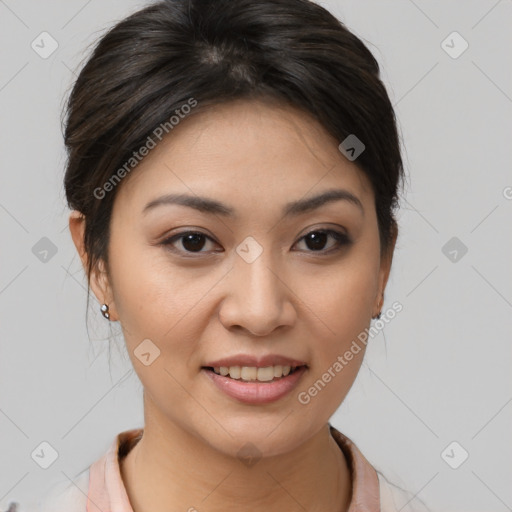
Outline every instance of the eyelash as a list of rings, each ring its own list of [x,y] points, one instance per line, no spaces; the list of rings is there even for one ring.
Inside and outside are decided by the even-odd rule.
[[[320,250],[316,251],[310,250],[304,252],[315,254],[324,255],[329,255],[334,252],[341,250],[344,246],[348,245],[352,242],[349,236],[344,233],[328,229],[316,229],[307,233],[297,241],[297,243],[305,239],[309,235],[313,233],[320,233],[329,235],[337,241],[337,246],[326,250]],[[183,251],[171,247],[174,242],[183,238],[188,235],[201,235],[213,242],[216,243],[211,237],[199,231],[185,231],[174,235],[162,241],[159,245],[162,245],[173,252],[191,255],[186,257],[196,257],[195,254],[200,254],[206,251]]]

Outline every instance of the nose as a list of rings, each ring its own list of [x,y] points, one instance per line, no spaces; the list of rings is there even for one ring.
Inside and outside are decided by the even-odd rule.
[[[267,336],[277,329],[292,326],[296,318],[296,310],[293,304],[294,295],[282,272],[274,265],[269,251],[264,251],[255,261],[248,263],[239,257],[235,258],[234,267],[224,281],[225,296],[219,311],[219,319],[226,329],[243,329],[255,336]]]

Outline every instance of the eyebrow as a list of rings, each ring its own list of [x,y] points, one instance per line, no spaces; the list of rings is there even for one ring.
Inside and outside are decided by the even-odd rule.
[[[188,194],[166,194],[151,201],[144,207],[143,214],[159,206],[166,205],[179,205],[189,207],[205,213],[224,216],[232,218],[236,217],[236,213],[234,209],[216,200],[205,197],[186,195]],[[312,197],[291,202],[284,206],[282,212],[282,217],[297,216],[315,210],[326,204],[341,200],[346,201],[356,206],[364,216],[364,208],[359,198],[349,191],[344,189],[331,189]]]

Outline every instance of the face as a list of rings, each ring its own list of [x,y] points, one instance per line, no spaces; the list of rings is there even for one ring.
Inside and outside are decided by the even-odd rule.
[[[163,423],[193,435],[223,453],[233,455],[247,442],[255,444],[263,455],[275,455],[293,450],[322,428],[346,396],[362,363],[364,346],[336,372],[336,364],[377,313],[392,259],[381,259],[374,198],[370,183],[360,169],[341,154],[336,140],[304,112],[254,101],[238,101],[192,116],[176,126],[119,186],[112,213],[108,279],[91,278],[91,285],[100,302],[108,302],[112,320],[120,321],[131,360],[144,388],[146,415],[149,411]],[[242,366],[267,368],[258,374],[262,380],[283,374],[283,366],[299,366],[287,376],[263,382],[236,380],[236,367],[223,377],[204,367],[226,367]],[[161,198],[179,194],[197,202],[201,197],[215,202],[196,208]],[[328,200],[299,205],[329,191],[339,191],[338,197]],[[307,392],[327,371],[332,377],[314,392]],[[248,380],[256,379],[259,370],[241,370]]]

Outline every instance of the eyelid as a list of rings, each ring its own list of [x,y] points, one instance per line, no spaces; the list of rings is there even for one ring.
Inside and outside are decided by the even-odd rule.
[[[315,225],[309,226],[303,230],[303,234],[299,236],[298,240],[302,239],[305,236],[312,232],[318,232],[337,233],[342,236],[349,238],[348,230],[344,227],[340,225],[336,224],[326,224],[322,225]]]

